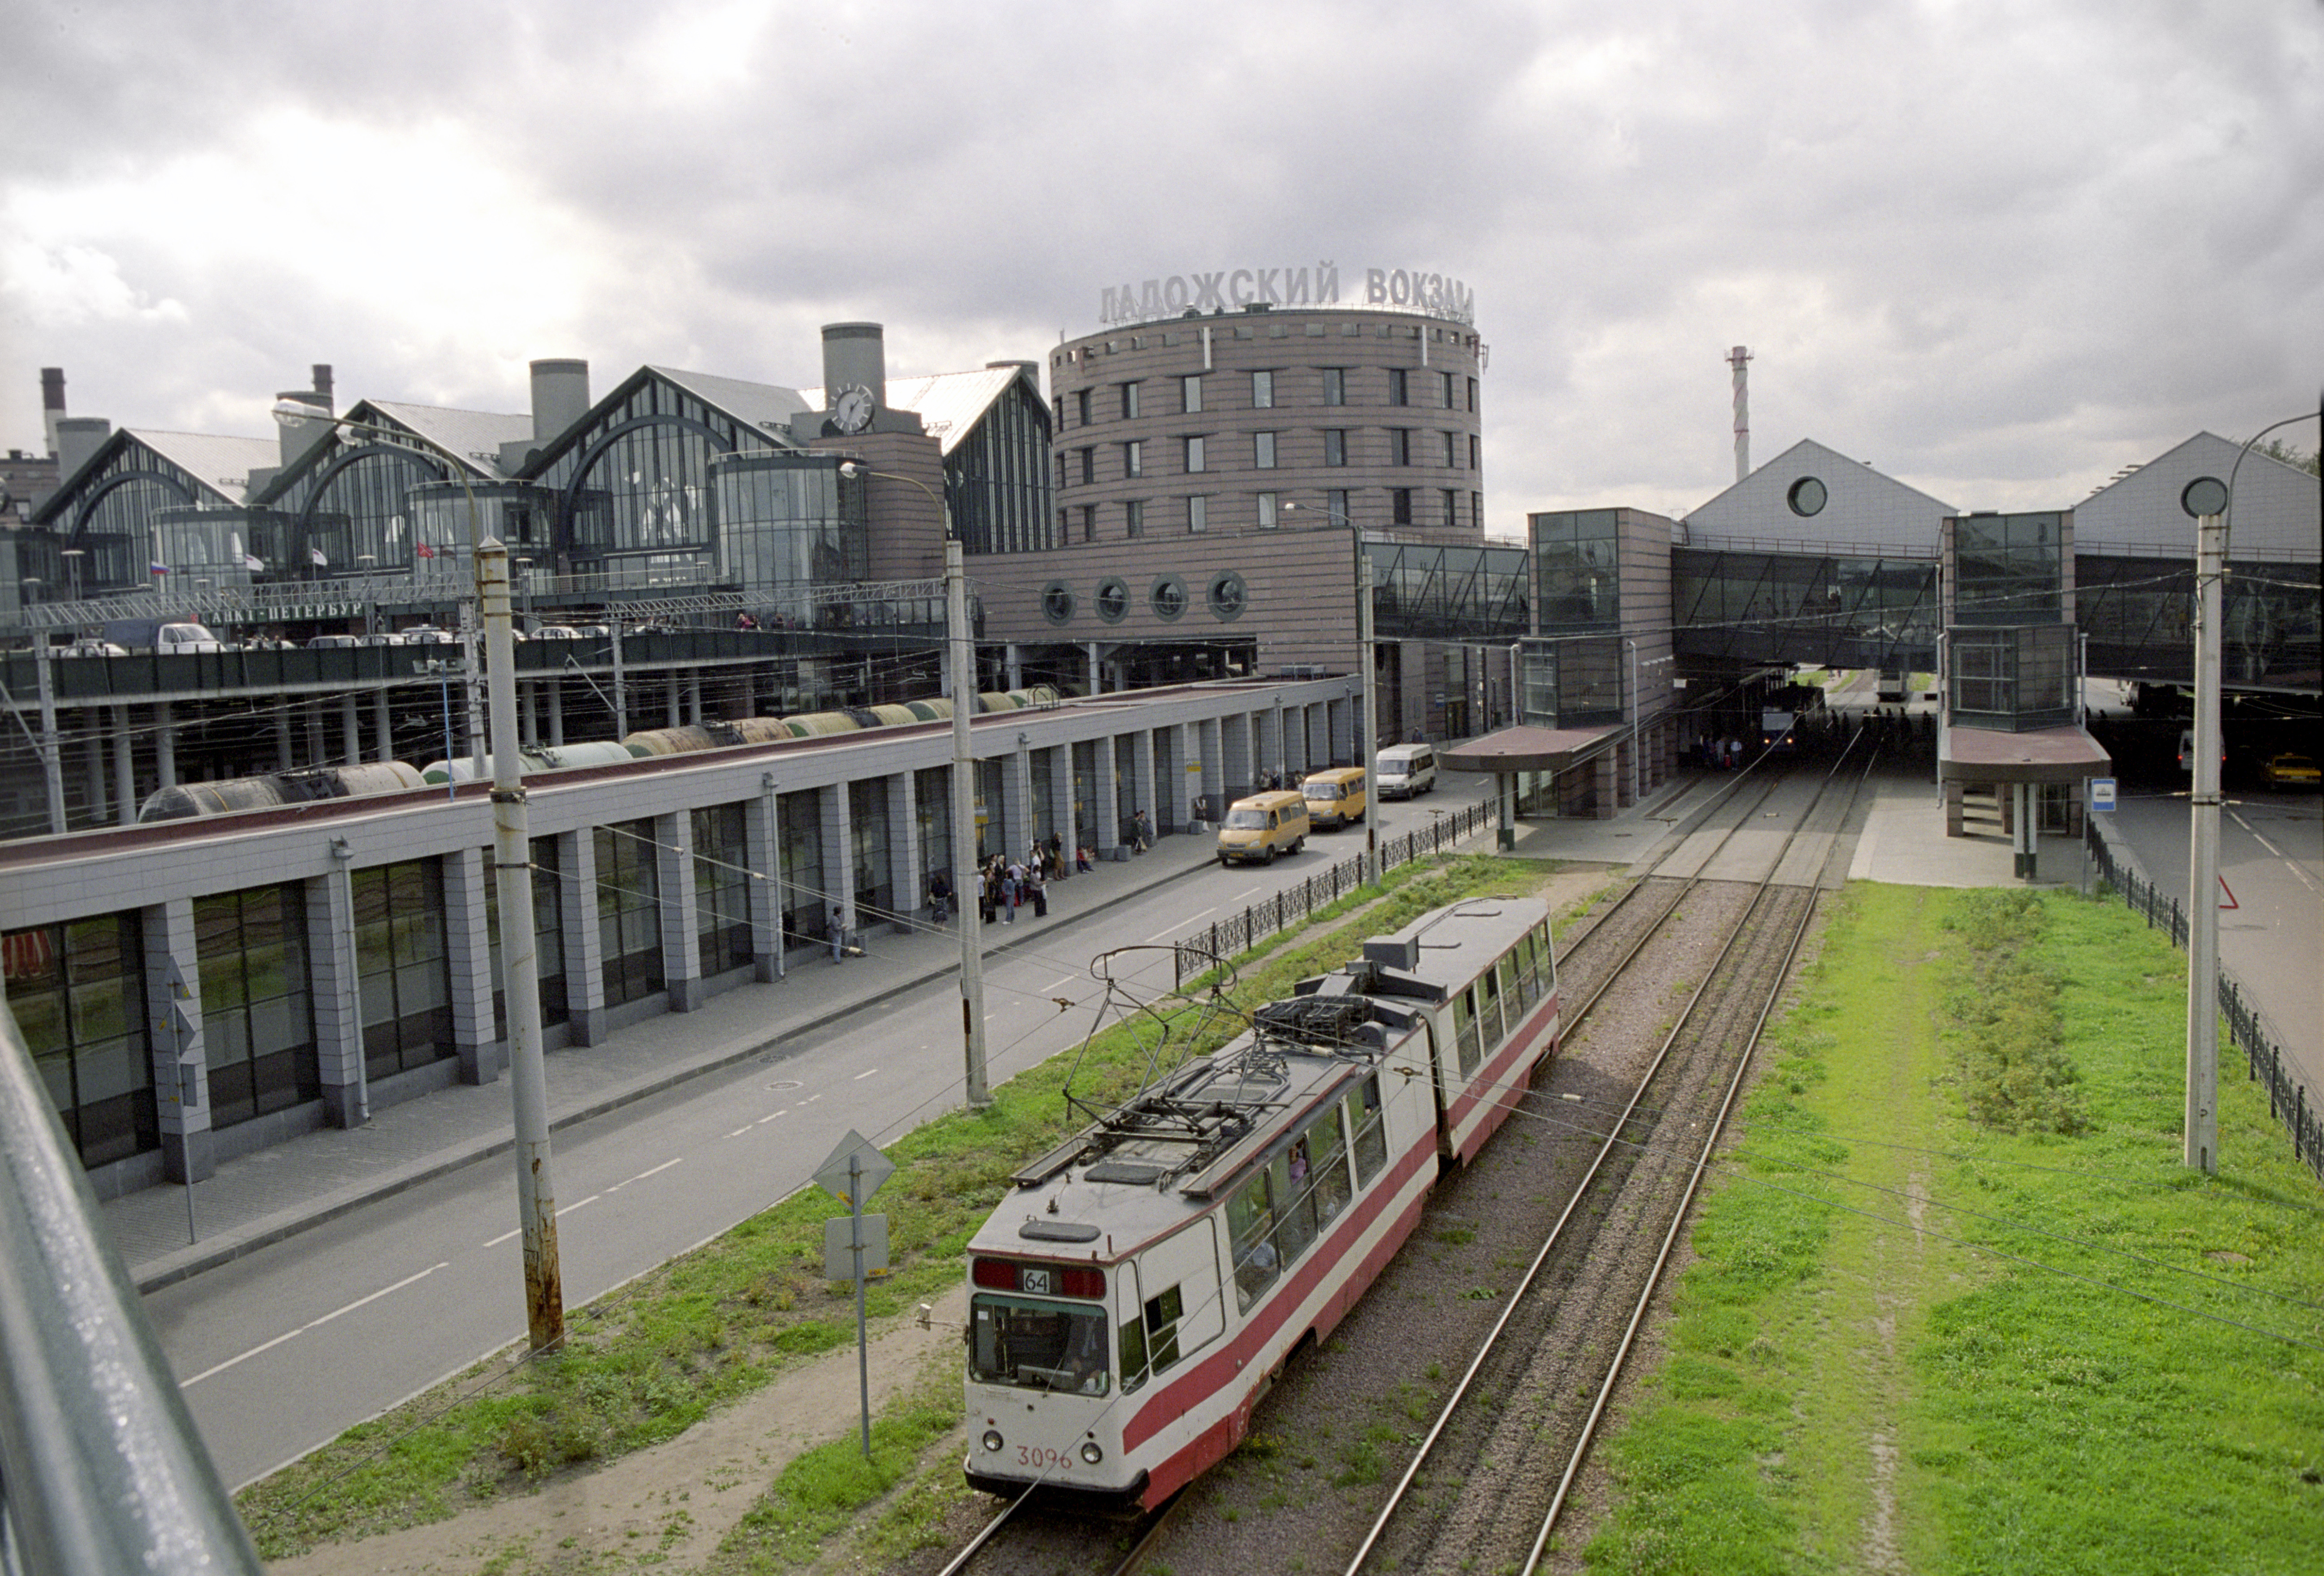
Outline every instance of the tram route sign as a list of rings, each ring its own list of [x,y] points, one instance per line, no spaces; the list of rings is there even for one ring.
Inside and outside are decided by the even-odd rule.
[[[2094,811],[2114,812],[2117,806],[2116,779],[2110,778],[2094,778],[2089,779],[2089,808]]]

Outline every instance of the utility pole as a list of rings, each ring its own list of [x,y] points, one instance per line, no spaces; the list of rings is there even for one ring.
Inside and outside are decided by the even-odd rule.
[[[967,619],[964,568],[961,542],[948,533],[945,544],[946,612],[952,670],[952,816],[954,910],[958,918],[961,953],[960,981],[967,1105],[980,1111],[992,1104],[988,1086],[981,963],[981,909],[976,899],[977,858],[974,809],[974,764],[970,739],[970,718],[976,703],[974,647]]]
[[[2196,569],[2195,680],[2191,804],[2189,972],[2183,1165],[2216,1175],[2218,1168],[2217,1082],[2218,1067],[2218,878],[2220,751],[2219,698],[2222,634],[2222,581],[2226,560],[2225,488],[2198,483],[2190,486],[2185,506],[2200,509]]]

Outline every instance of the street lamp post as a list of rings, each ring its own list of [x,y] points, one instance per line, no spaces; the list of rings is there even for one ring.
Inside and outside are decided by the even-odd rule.
[[[528,1323],[531,1350],[542,1351],[563,1343],[564,1320],[540,1026],[528,813],[516,740],[513,660],[507,548],[495,538],[481,537],[481,519],[465,465],[458,456],[426,438],[321,413],[303,401],[284,401],[273,408],[281,421],[324,419],[341,429],[414,445],[447,462],[465,495],[475,588],[484,620],[493,768],[492,798],[503,991],[509,1026],[510,1072]]]
[[[966,1101],[972,1109],[984,1109],[992,1103],[988,1085],[981,959],[981,912],[975,898],[974,764],[970,739],[970,718],[976,702],[973,643],[968,623],[963,548],[953,530],[948,502],[925,483],[913,477],[876,472],[852,459],[838,465],[840,475],[849,479],[872,476],[906,482],[922,489],[940,509],[945,530],[947,636],[950,653],[953,752],[951,803],[954,908],[959,923],[960,970]]]
[[[80,570],[80,561],[85,556],[85,549],[78,548],[62,548],[59,556],[65,560],[69,575],[69,600],[77,604],[80,599],[81,582]]]

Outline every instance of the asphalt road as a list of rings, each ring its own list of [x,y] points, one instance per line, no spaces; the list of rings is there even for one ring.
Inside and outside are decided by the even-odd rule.
[[[510,1176],[505,1157],[462,1169],[148,1296],[145,1304],[223,1478],[239,1487],[525,1335],[521,1302],[511,1296]],[[557,1175],[561,1276],[568,1307],[578,1306],[726,1230],[803,1186],[850,1127],[880,1143],[948,1109],[960,1096],[958,988],[945,978],[863,1010],[811,1044],[793,1043],[558,1134]],[[1158,945],[1313,873],[1313,858],[1264,867],[1204,868],[988,960],[985,986],[990,1074],[994,1084],[1082,1039],[1104,989],[1090,973],[1091,957],[1108,949],[1154,943],[1126,975],[1149,999],[1169,988],[1169,955]],[[1461,778],[1422,801],[1382,806],[1383,835],[1428,821],[1432,811],[1484,797],[1483,781]],[[1360,830],[1312,838],[1310,847],[1335,860],[1360,848]]]

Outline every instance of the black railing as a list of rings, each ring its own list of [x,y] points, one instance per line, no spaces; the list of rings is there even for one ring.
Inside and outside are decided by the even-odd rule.
[[[2231,1042],[2246,1055],[2250,1080],[2266,1084],[2271,1114],[2285,1125],[2295,1156],[2324,1181],[2324,1110],[2282,1053],[2280,1034],[2235,977],[2222,965],[2218,979],[2218,1008],[2228,1025]],[[2086,816],[2086,845],[2096,871],[2151,927],[2164,929],[2177,947],[2185,948],[2190,939],[2190,916],[2178,898],[2162,890],[2116,850],[2099,816]]]
[[[1319,909],[1355,891],[1362,883],[1364,858],[1360,853],[1174,943],[1174,982],[1178,985],[1248,950],[1266,937],[1286,929]],[[1446,852],[1466,836],[1494,822],[1496,806],[1489,802],[1436,814],[1430,825],[1397,837],[1383,839],[1379,845],[1379,867],[1383,872],[1420,857]]]

